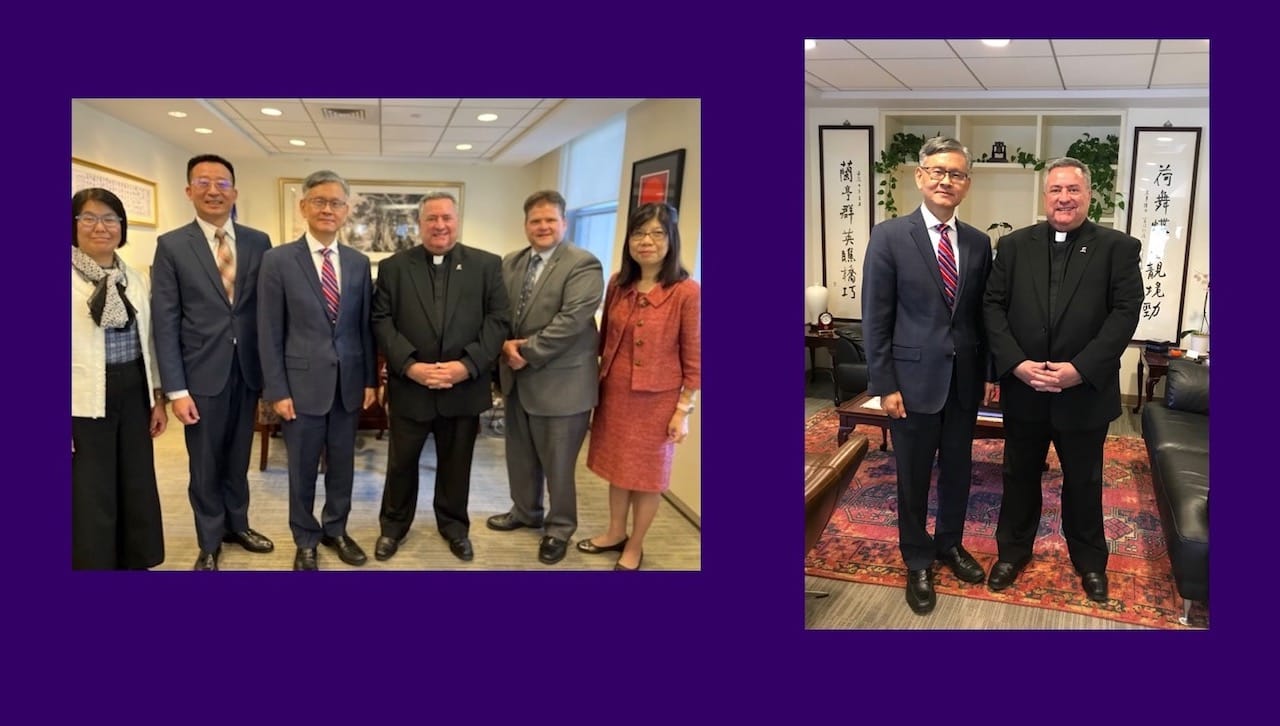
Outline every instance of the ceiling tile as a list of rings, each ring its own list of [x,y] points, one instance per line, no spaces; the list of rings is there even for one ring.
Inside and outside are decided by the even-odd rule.
[[[1160,41],[1160,53],[1205,53],[1209,52],[1210,46],[1209,40],[1205,39],[1169,39]]]
[[[404,126],[387,126],[382,128],[382,137],[384,141],[434,141],[439,139],[444,127]]]
[[[964,61],[987,90],[1013,89],[1062,89],[1063,85],[1054,58],[971,58]]]
[[[963,58],[1011,58],[1052,56],[1053,52],[1048,40],[1020,39],[1012,39],[1008,45],[1002,48],[987,47],[981,40],[970,39],[947,41],[957,54]]]
[[[499,109],[531,109],[537,107],[542,99],[462,99],[458,108]]]
[[[332,153],[354,153],[376,155],[381,152],[381,145],[379,139],[346,139],[327,137],[324,143]]]
[[[806,70],[837,89],[900,89],[904,88],[901,82],[894,78],[873,62],[869,60],[850,60],[846,61],[830,60],[815,60],[806,63]]]
[[[325,139],[353,139],[378,140],[381,135],[381,129],[375,125],[365,125],[334,123],[320,123],[315,126]]]
[[[816,39],[816,46],[813,50],[805,51],[805,60],[834,59],[866,59],[865,55],[852,46],[849,41],[842,39]]]
[[[382,147],[383,155],[402,153],[420,153],[429,154],[434,151],[437,145],[435,142],[402,141],[392,140],[384,140]]]
[[[506,130],[501,128],[451,128],[445,130],[441,137],[441,141],[454,143],[461,142],[470,142],[474,143],[478,141],[492,142],[502,137]]]
[[[1119,55],[1117,56],[1097,56],[1059,57],[1059,63],[1064,83],[1068,90],[1106,88],[1146,88],[1152,72],[1153,56],[1147,55]]]
[[[382,123],[386,125],[419,125],[442,126],[447,125],[457,113],[453,107],[446,108],[442,107],[399,106],[383,108]]]
[[[389,99],[381,99],[381,102],[384,107],[405,106],[428,107],[444,107],[451,108],[456,106],[462,99],[431,99],[409,98],[391,98]]]
[[[250,122],[253,127],[265,135],[302,135],[309,134],[317,136],[316,125],[312,123],[277,121],[266,120],[267,117],[260,117],[265,120],[254,119]]]
[[[1151,81],[1151,87],[1200,87],[1207,86],[1209,82],[1209,57],[1207,53],[1193,54],[1161,53],[1157,58]]]
[[[848,40],[857,49],[869,57],[879,59],[902,58],[953,58],[957,56],[945,40],[858,40]]]
[[[1157,41],[1153,39],[1125,40],[1113,39],[1082,39],[1080,40],[1052,40],[1051,43],[1057,56],[1123,55],[1130,54],[1155,53]]]
[[[965,88],[980,89],[980,85],[971,72],[957,59],[885,59],[879,62],[887,71],[912,90],[945,89]]]

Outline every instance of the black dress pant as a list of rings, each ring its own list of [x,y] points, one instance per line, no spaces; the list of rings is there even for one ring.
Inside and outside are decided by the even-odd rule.
[[[900,551],[908,570],[929,569],[938,554],[961,544],[971,483],[972,444],[978,408],[965,409],[960,405],[954,371],[944,408],[932,414],[909,410],[905,419],[889,419],[897,470],[897,502]],[[926,531],[928,498],[935,454],[938,462],[938,509],[933,537]]]
[[[230,376],[224,390],[215,396],[192,396],[201,418],[196,424],[184,427],[190,474],[188,493],[194,516],[198,544],[201,551],[210,552],[219,547],[224,533],[248,530],[249,487],[247,477],[259,391],[247,388],[237,359],[232,363]]]
[[[152,393],[147,384],[143,363],[141,359],[134,362],[106,367],[106,409],[104,418],[72,417],[72,432],[75,451],[72,457],[72,568],[77,569],[138,569],[154,567],[164,561],[162,519],[154,466],[153,443],[149,433]]]
[[[1102,504],[1102,474],[1103,450],[1108,427],[1070,431],[1056,430],[1050,423],[1011,419],[1006,413],[1003,476],[1003,494],[996,535],[1000,561],[1017,562],[1031,558],[1035,538],[1039,530],[1042,507],[1042,474],[1049,443],[1053,443],[1063,470],[1062,501],[1062,529],[1073,565],[1079,573],[1105,571],[1108,559]]]
[[[282,422],[282,431],[288,453],[289,507],[289,525],[295,545],[300,548],[316,548],[323,536],[333,537],[346,535],[346,527],[351,509],[354,471],[354,447],[361,411],[347,411],[342,407],[340,392],[336,392],[330,411],[322,415],[298,414],[295,420]],[[317,477],[322,451],[326,462],[324,481],[325,499],[321,520],[317,520],[314,510]]]
[[[470,474],[475,443],[479,429],[479,416],[444,417],[439,416],[423,421],[396,415],[393,406],[389,423],[388,463],[380,514],[381,535],[399,539],[406,535],[415,517],[419,487],[419,460],[428,435],[434,435],[437,455],[437,469],[434,487],[434,511],[438,530],[445,539],[452,540],[467,537],[469,532],[468,506]]]

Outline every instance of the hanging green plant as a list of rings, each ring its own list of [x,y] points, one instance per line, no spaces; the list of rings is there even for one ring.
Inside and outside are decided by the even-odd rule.
[[[918,161],[919,152],[927,139],[923,136],[902,132],[894,134],[880,156],[880,161],[874,165],[875,172],[881,176],[877,191],[878,205],[884,207],[887,217],[896,217],[898,212],[894,198],[897,182],[895,174],[896,168],[902,163]]]
[[[1117,135],[1109,134],[1103,139],[1084,132],[1081,138],[1071,144],[1065,155],[1077,159],[1086,165],[1090,170],[1092,192],[1088,217],[1097,224],[1103,216],[1112,216],[1117,209],[1125,210],[1123,196],[1115,191],[1117,173],[1115,167],[1118,163],[1119,151],[1119,139]]]

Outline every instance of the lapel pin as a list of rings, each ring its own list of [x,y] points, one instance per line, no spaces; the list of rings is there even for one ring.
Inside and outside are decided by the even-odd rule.
[[[454,270],[461,270],[462,268],[462,266],[459,262]]]
[[[1087,249],[1087,246],[1082,246],[1080,249],[1080,253],[1086,253]]]

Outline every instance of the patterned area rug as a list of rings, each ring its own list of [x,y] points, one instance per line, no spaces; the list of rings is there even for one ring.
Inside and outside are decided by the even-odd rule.
[[[1147,453],[1141,438],[1109,436],[1106,443],[1103,498],[1109,556],[1108,573],[1110,601],[1096,604],[1085,597],[1069,558],[1061,528],[1061,469],[1052,446],[1043,485],[1044,507],[1032,561],[1012,587],[997,594],[982,584],[972,585],[959,581],[945,566],[935,566],[935,589],[939,593],[1071,612],[1156,628],[1181,629],[1182,599],[1177,595],[1154,496]],[[815,548],[805,557],[807,575],[902,588],[907,577],[897,544],[896,467],[892,450],[880,452],[881,432],[877,427],[859,426],[857,430],[870,438],[870,450]],[[998,557],[995,533],[1000,507],[1003,440],[975,440],[973,475],[964,541],[965,547],[989,572]],[[806,453],[835,452],[838,417],[833,407],[819,412],[806,422]],[[1190,615],[1191,627],[1207,628],[1209,615],[1204,605],[1194,605]],[[936,506],[936,468],[930,495],[929,531],[933,529]]]

